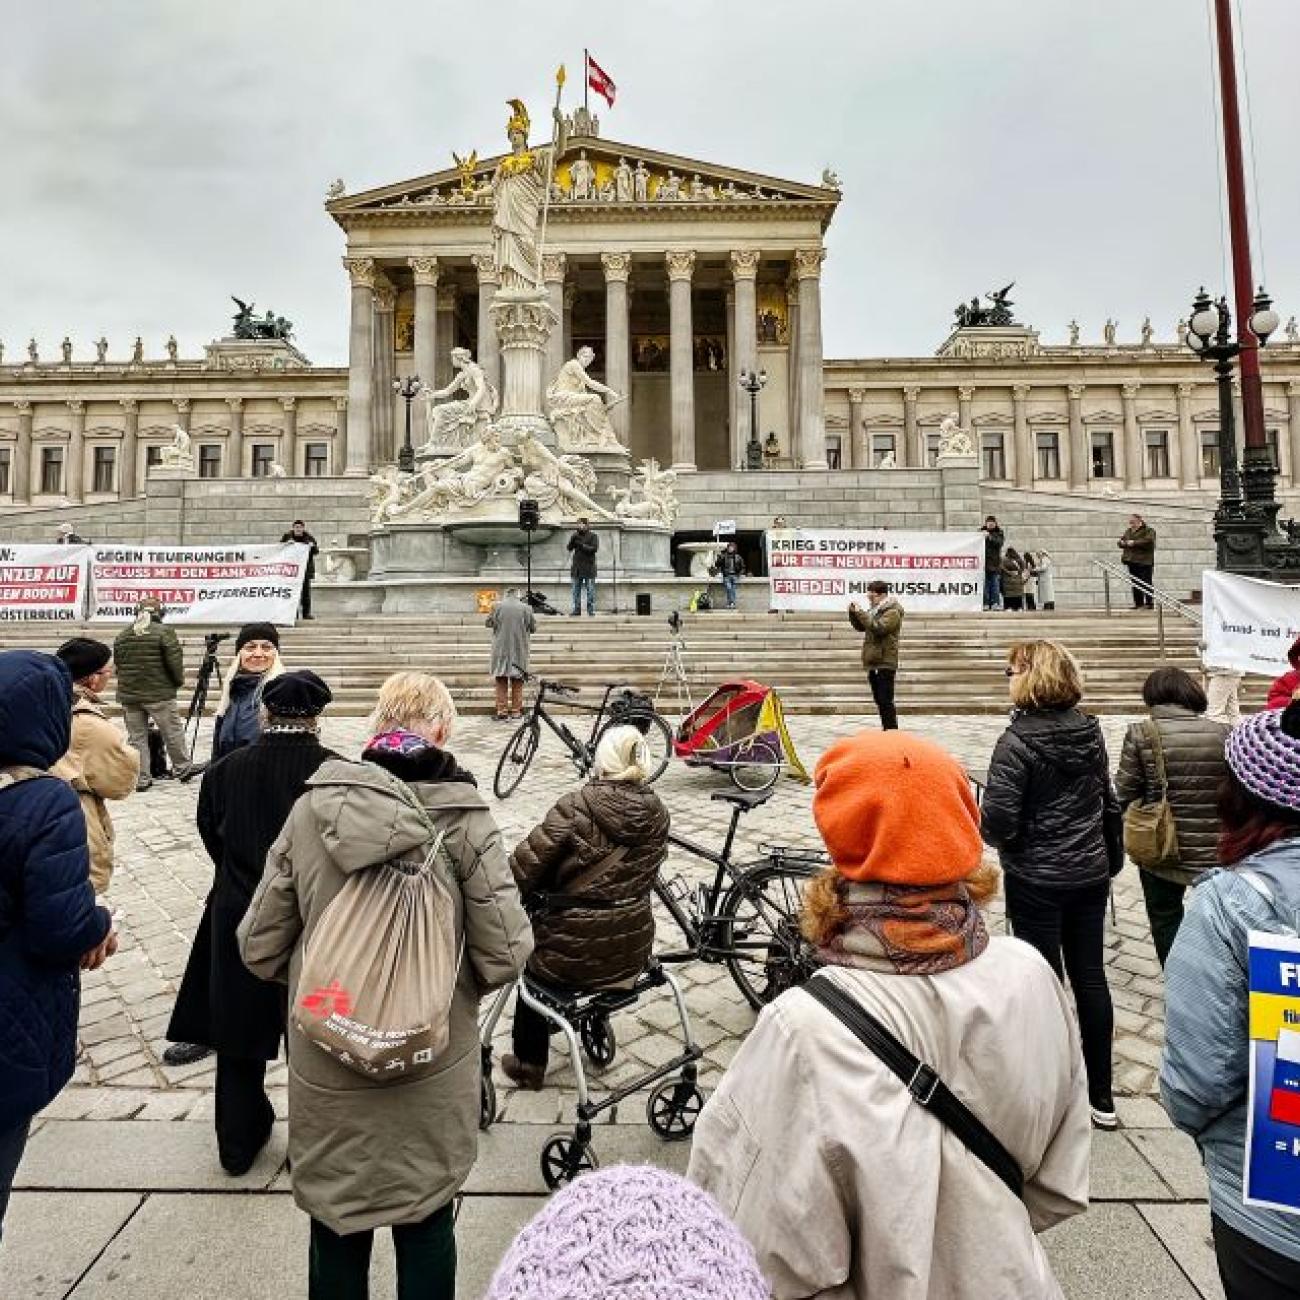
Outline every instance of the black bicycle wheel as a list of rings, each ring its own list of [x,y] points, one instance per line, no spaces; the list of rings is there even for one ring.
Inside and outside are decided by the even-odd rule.
[[[494,778],[494,788],[497,798],[504,800],[514,792],[522,781],[537,751],[540,739],[540,728],[536,720],[526,719],[512,736],[501,755]]]
[[[780,756],[772,745],[762,740],[752,741],[737,753],[729,769],[731,780],[738,789],[749,792],[761,792],[769,789],[776,784],[781,772]]]
[[[625,718],[605,722],[597,734],[594,745],[598,745],[608,730],[615,726],[632,725],[643,733],[650,756],[647,783],[653,783],[664,772],[673,754],[673,731],[671,725],[657,713],[646,711],[638,712]]]
[[[805,889],[816,870],[767,861],[742,870],[722,901],[720,915],[731,923],[720,931],[732,951],[726,959],[729,973],[750,1005],[757,1010],[787,990],[805,982],[817,968],[812,948],[800,931],[799,923]]]

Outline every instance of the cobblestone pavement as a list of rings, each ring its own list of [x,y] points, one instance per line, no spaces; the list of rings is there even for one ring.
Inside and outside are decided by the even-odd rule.
[[[211,1116],[213,1068],[210,1060],[177,1070],[161,1065],[168,1017],[212,875],[193,823],[197,786],[162,782],[113,809],[118,835],[118,864],[110,897],[122,913],[122,950],[103,970],[86,978],[81,1023],[82,1057],[73,1083],[44,1115],[51,1119],[154,1120],[207,1119]],[[1116,1008],[1116,1091],[1133,1097],[1154,1094],[1162,1037],[1162,986],[1134,868],[1117,878],[1114,922],[1108,927],[1108,967]],[[538,760],[513,798],[498,803],[489,791],[497,757],[511,730],[487,719],[463,719],[451,747],[485,788],[509,845],[528,831],[576,776],[553,737],[545,736]],[[724,968],[694,962],[678,968],[685,985],[696,1037],[705,1052],[700,1079],[707,1089],[717,1081],[754,1019]],[[619,1056],[599,1081],[619,1084],[670,1058],[678,1049],[676,1013],[670,998],[649,999],[615,1019]],[[656,787],[672,812],[675,832],[711,845],[720,845],[728,808],[710,800],[711,792],[731,787],[724,775],[673,763]],[[751,852],[766,842],[814,844],[810,788],[783,779],[770,802],[743,818],[740,843]],[[544,1092],[516,1095],[497,1072],[504,1121],[552,1124],[573,1108],[572,1073],[563,1046],[557,1048]],[[974,769],[983,769],[1003,722],[997,718],[907,718],[907,726],[946,745]],[[799,716],[790,720],[796,743],[808,767],[831,740],[873,720]],[[360,720],[327,722],[325,740],[342,753],[355,754],[364,733]],[[705,877],[703,866],[674,851],[669,868],[690,880]],[[278,1062],[268,1076],[278,1113],[284,1115],[285,1066]],[[645,1104],[633,1097],[608,1119],[643,1123]],[[1126,719],[1103,720],[1113,759]],[[659,946],[679,946],[671,918],[660,916]],[[506,1039],[507,1015],[497,1039]],[[999,906],[994,925],[1004,928]]]

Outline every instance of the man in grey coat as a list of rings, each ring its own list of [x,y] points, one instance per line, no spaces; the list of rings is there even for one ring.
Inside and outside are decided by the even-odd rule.
[[[486,625],[493,632],[491,670],[495,683],[495,718],[499,721],[522,717],[524,678],[529,669],[530,637],[537,627],[533,609],[521,599],[517,589],[509,589],[487,618]]]

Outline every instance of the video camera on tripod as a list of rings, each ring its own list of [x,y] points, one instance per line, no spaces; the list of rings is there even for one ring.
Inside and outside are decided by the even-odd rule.
[[[182,734],[192,733],[189,737],[190,764],[185,781],[201,773],[205,765],[194,763],[194,756],[203,715],[213,678],[220,689],[223,680],[217,652],[221,643],[233,634],[227,632],[208,632],[204,638],[204,653],[200,665],[195,686],[188,708]]]

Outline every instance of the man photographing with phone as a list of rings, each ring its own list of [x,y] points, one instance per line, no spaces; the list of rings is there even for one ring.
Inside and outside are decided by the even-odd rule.
[[[881,721],[882,731],[899,729],[894,699],[899,653],[899,641],[905,612],[897,599],[891,595],[888,582],[877,580],[867,584],[868,608],[864,610],[855,602],[850,603],[848,611],[851,624],[858,631],[863,633],[862,661]]]

